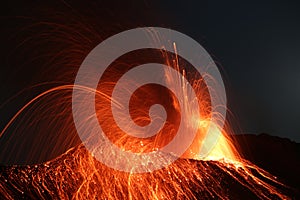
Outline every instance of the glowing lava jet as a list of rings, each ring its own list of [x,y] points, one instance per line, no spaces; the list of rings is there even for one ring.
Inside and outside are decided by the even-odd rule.
[[[95,94],[95,108],[98,121],[106,135],[113,144],[124,151],[128,151],[140,154],[156,151],[169,143],[175,136],[180,123],[185,123],[186,127],[190,126],[197,130],[194,139],[181,157],[163,168],[144,173],[134,173],[113,169],[95,159],[94,154],[101,152],[103,156],[109,155],[111,149],[104,145],[94,151],[88,151],[82,143],[54,159],[37,165],[1,167],[0,184],[0,197],[10,199],[20,198],[57,199],[197,199],[218,198],[222,199],[245,198],[247,194],[249,198],[282,199],[288,199],[283,185],[267,172],[242,159],[227,134],[230,130],[229,126],[220,127],[214,122],[226,118],[218,113],[212,113],[212,96],[207,89],[211,86],[204,81],[204,75],[213,82],[215,78],[207,74],[200,76],[189,72],[189,64],[178,56],[162,51],[145,50],[140,52],[132,52],[119,58],[111,64],[112,68],[106,71],[108,75],[99,81],[98,90],[78,85],[64,85],[53,88],[39,95],[23,107],[12,119],[0,134],[9,134],[10,126],[19,118],[25,117],[28,112],[34,117],[35,111],[39,113],[33,122],[37,122],[39,117],[46,113],[40,112],[45,108],[42,104],[44,99],[54,107],[63,105],[53,103],[63,101],[67,103],[60,113],[55,112],[55,116],[68,115],[68,117],[59,121],[55,118],[51,119],[51,126],[57,127],[56,131],[73,132],[75,127],[70,123],[72,92],[74,90]],[[141,139],[124,133],[114,120],[111,108],[111,104],[122,106],[116,99],[112,98],[113,89],[124,72],[135,66],[148,62],[150,60],[162,63],[177,70],[182,76],[175,75],[169,70],[164,70],[163,78],[168,88],[159,86],[155,84],[141,87],[133,93],[129,103],[131,119],[138,125],[145,126],[150,123],[151,119],[149,112],[150,107],[155,104],[162,104],[167,112],[166,122],[160,132],[153,136]],[[195,99],[191,92],[185,85],[184,78],[188,79],[196,95],[196,101],[202,117],[198,119],[193,102]],[[85,131],[93,132],[95,125],[87,118],[81,122],[86,127]],[[214,138],[213,148],[206,146],[207,141],[210,137]],[[114,159],[110,156],[106,156],[107,161],[112,158],[112,162],[122,162],[124,158]],[[144,57],[145,51],[151,51],[156,56]],[[131,62],[133,58],[140,58],[139,62]],[[177,91],[177,97],[170,90]],[[31,126],[39,123],[24,124]],[[186,118],[183,122],[178,119]],[[127,87],[123,85],[125,93]],[[55,126],[58,122],[61,126]],[[46,109],[51,113],[51,109]]]

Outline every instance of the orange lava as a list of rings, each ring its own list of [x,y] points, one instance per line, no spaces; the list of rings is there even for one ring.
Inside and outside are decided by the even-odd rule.
[[[167,70],[165,74],[166,80],[169,86],[181,91],[182,96],[176,97],[164,90],[163,99],[168,99],[167,103],[162,100],[161,103],[169,106],[167,112],[171,115],[165,128],[160,133],[153,137],[140,140],[128,136],[118,129],[111,118],[110,107],[107,107],[107,102],[114,102],[110,94],[115,82],[103,79],[100,83],[102,89],[95,91],[91,89],[76,85],[62,85],[43,92],[29,102],[21,109],[16,114],[2,131],[0,135],[7,134],[10,127],[18,117],[22,117],[24,112],[29,112],[33,115],[38,111],[40,116],[44,107],[40,105],[41,99],[54,98],[60,101],[70,101],[70,93],[74,89],[92,92],[96,94],[96,105],[99,124],[105,126],[103,130],[109,130],[105,134],[119,147],[125,150],[140,153],[153,151],[167,144],[174,136],[177,124],[170,123],[178,121],[176,113],[185,117],[192,126],[197,127],[198,131],[191,145],[181,157],[169,166],[151,173],[138,174],[121,172],[107,167],[95,159],[92,152],[88,152],[82,145],[72,148],[67,152],[59,157],[39,165],[22,168],[13,167],[6,170],[9,176],[0,175],[0,191],[2,196],[9,199],[15,198],[12,190],[17,190],[21,196],[37,197],[43,199],[51,198],[70,199],[191,199],[204,198],[213,198],[228,199],[230,191],[225,190],[226,182],[230,176],[231,183],[235,181],[252,194],[258,197],[267,199],[280,198],[284,199],[289,198],[278,188],[283,187],[272,175],[252,164],[242,159],[234,145],[227,135],[230,131],[216,125],[211,112],[210,97],[207,88],[201,77],[188,77],[178,58],[168,57],[163,53],[167,65],[177,69],[181,74],[190,79],[190,82],[197,94],[201,115],[200,119],[194,117],[194,108],[190,106],[191,100],[182,81],[182,77],[170,77]],[[132,116],[136,123],[145,124],[149,122],[148,110],[149,106],[145,98],[145,104],[133,106]],[[214,129],[208,134],[215,134],[217,138],[214,146],[207,155],[201,155],[201,149],[209,148],[202,142],[207,135],[207,129],[210,125]],[[145,88],[139,92],[151,93],[151,102],[161,99],[161,93],[157,94],[150,88]],[[62,121],[57,121],[53,118],[51,124],[60,124],[59,128],[65,132],[71,130],[72,126]],[[175,98],[183,99],[185,107],[180,109]],[[66,114],[71,108],[66,108],[60,113],[54,115]],[[142,118],[134,113],[146,113]],[[11,187],[7,186],[7,182],[11,182]],[[30,190],[26,189],[26,185],[30,186]],[[226,116],[218,116],[222,119]],[[33,123],[28,125],[37,125]]]

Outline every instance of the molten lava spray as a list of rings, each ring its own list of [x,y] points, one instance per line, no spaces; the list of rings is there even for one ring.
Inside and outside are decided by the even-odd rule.
[[[80,85],[65,84],[54,87],[38,95],[17,112],[0,134],[21,133],[25,131],[27,126],[45,130],[57,131],[65,135],[76,132],[72,119],[72,91],[95,94],[95,107],[97,119],[108,139],[117,147],[125,151],[141,154],[155,151],[167,145],[176,135],[180,123],[197,131],[194,139],[181,157],[163,168],[143,173],[138,173],[113,169],[95,159],[95,154],[100,154],[108,161],[124,163],[124,157],[111,156],[110,147],[96,140],[97,148],[87,150],[83,143],[71,148],[63,154],[49,161],[36,165],[1,167],[0,184],[0,196],[7,199],[24,198],[31,198],[46,199],[50,198],[65,199],[197,199],[214,198],[227,199],[240,197],[239,193],[246,194],[255,197],[269,199],[288,199],[283,185],[273,176],[256,166],[242,159],[228,135],[231,131],[228,122],[225,127],[219,127],[217,122],[226,118],[221,113],[213,113],[212,98],[218,98],[217,94],[212,95],[207,80],[214,81],[214,77],[209,73],[199,75],[193,71],[186,60],[166,51],[155,51],[150,49],[128,53],[114,61],[100,80],[96,89]],[[131,96],[129,104],[131,119],[140,126],[145,126],[158,116],[151,116],[148,111],[153,104],[160,104],[166,109],[166,122],[157,134],[150,137],[140,138],[135,137],[133,133],[125,133],[114,120],[111,105],[123,107],[118,100],[113,98],[113,90],[124,73],[136,66],[150,61],[164,64],[180,73],[176,75],[169,69],[165,69],[162,77],[167,87],[162,87],[155,84],[139,87]],[[93,134],[96,125],[88,117],[81,121],[85,131]],[[214,139],[212,148],[205,141],[208,133]],[[149,160],[140,160],[146,164],[138,167],[142,168],[150,167]],[[185,79],[190,83],[195,94],[194,97],[186,84]],[[195,100],[199,106],[200,119],[195,111]],[[49,124],[39,124],[43,117],[49,120]],[[177,157],[170,152],[166,152],[168,158]],[[152,56],[145,56],[145,51],[152,52]],[[159,158],[160,153],[156,159],[165,162],[165,157]],[[127,85],[123,85],[123,91],[127,91]],[[128,80],[128,84],[134,84],[133,80]],[[173,44],[174,51],[177,51],[176,44]],[[157,39],[157,35],[153,35],[153,40]],[[172,91],[178,92],[176,97]],[[130,62],[138,58],[137,62]],[[187,128],[186,135],[190,134]],[[81,99],[82,103],[87,99]],[[45,116],[51,116],[50,120]],[[17,123],[21,125],[12,126]]]

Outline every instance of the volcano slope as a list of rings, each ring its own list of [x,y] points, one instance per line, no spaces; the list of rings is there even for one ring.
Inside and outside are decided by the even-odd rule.
[[[299,169],[299,144],[287,140],[269,136],[264,134],[259,136],[251,135],[239,135],[233,137],[242,147],[241,152],[245,158],[276,175],[276,177],[250,163],[249,165],[242,166],[222,160],[216,161],[205,161],[180,158],[166,168],[149,173],[133,174],[117,171],[107,167],[98,161],[87,151],[83,145],[76,146],[60,156],[50,161],[38,165],[18,166],[0,166],[0,199],[7,199],[120,199],[210,199],[214,198],[221,199],[294,199],[299,198]],[[289,156],[281,157],[285,152]],[[282,158],[275,159],[274,155]]]

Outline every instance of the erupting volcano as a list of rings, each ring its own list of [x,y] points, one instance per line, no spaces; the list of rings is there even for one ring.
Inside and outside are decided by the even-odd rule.
[[[291,189],[283,184],[274,176],[243,158],[237,143],[232,138],[233,130],[226,118],[227,109],[224,85],[220,80],[219,72],[211,58],[196,51],[190,50],[201,61],[205,60],[202,71],[196,69],[192,62],[198,62],[184,57],[179,54],[185,50],[182,45],[170,40],[168,34],[162,35],[155,32],[160,29],[147,28],[145,33],[148,39],[132,41],[127,44],[133,46],[140,42],[145,42],[148,46],[137,50],[133,48],[114,59],[98,78],[98,66],[108,61],[104,59],[81,60],[93,46],[96,41],[102,40],[97,31],[93,31],[91,27],[84,29],[88,34],[75,34],[70,42],[73,53],[81,56],[68,56],[63,50],[55,55],[54,63],[74,67],[62,76],[70,77],[71,81],[48,83],[51,87],[41,92],[25,104],[11,119],[0,133],[0,138],[8,144],[1,147],[0,199],[160,199],[256,199],[291,199],[294,194]],[[58,35],[69,38],[68,28],[55,24],[44,23],[55,27]],[[32,142],[13,144],[16,138],[27,138],[26,134],[33,135]],[[112,54],[117,51],[119,46],[104,50]],[[88,66],[89,71],[83,71],[81,66]],[[82,45],[82,37],[90,42]],[[26,155],[22,153],[22,148],[27,149]],[[154,78],[155,82],[149,82],[150,78]],[[97,82],[92,87],[89,82]],[[20,162],[14,161],[21,158]]]
[[[165,64],[179,71],[190,80],[196,93],[197,99],[200,105],[202,119],[195,118],[193,114],[192,101],[181,77],[175,76],[168,70],[164,71],[165,80],[170,88],[175,88],[182,97],[176,97],[184,101],[183,111],[178,111],[178,101],[170,91],[153,85],[143,87],[133,95],[131,108],[132,120],[141,125],[149,123],[149,104],[159,103],[167,108],[167,123],[160,133],[150,138],[140,139],[131,136],[127,136],[117,127],[112,119],[109,102],[116,102],[111,97],[112,90],[117,83],[111,77],[107,80],[101,80],[98,86],[101,90],[93,91],[93,89],[72,85],[64,85],[53,88],[39,95],[27,104],[15,115],[2,132],[1,135],[6,134],[13,122],[26,113],[44,109],[42,105],[44,98],[56,102],[63,100],[65,104],[62,115],[68,115],[72,91],[77,90],[96,93],[96,108],[99,121],[107,132],[109,139],[125,151],[130,151],[140,153],[149,152],[162,147],[174,136],[174,131],[178,125],[177,115],[182,115],[189,120],[184,121],[197,128],[197,133],[191,145],[182,156],[170,165],[152,172],[142,173],[134,173],[118,171],[104,165],[93,157],[93,152],[89,152],[83,144],[74,147],[55,159],[36,165],[1,167],[0,183],[1,183],[0,193],[3,198],[11,199],[20,198],[31,198],[46,199],[50,198],[77,199],[193,199],[218,198],[222,199],[243,198],[252,198],[283,199],[288,198],[289,193],[287,188],[272,175],[247,161],[242,159],[228,135],[231,128],[227,125],[224,129],[213,124],[215,137],[218,137],[217,142],[207,155],[201,156],[200,150],[203,146],[203,140],[213,116],[225,117],[217,115],[212,115],[211,110],[210,96],[202,77],[193,76],[193,72],[189,74],[184,70],[188,69],[186,62],[174,55],[169,55],[165,52],[149,50],[134,52],[121,57],[111,65],[115,67],[106,73],[112,73],[117,81],[121,73],[136,65],[129,65],[132,58],[140,57],[139,64],[147,62],[154,58],[156,62],[164,60]],[[67,124],[71,121],[59,121],[61,130],[67,131],[75,128]],[[107,146],[99,147],[104,154],[109,154]],[[153,55],[145,57],[145,52]],[[127,63],[119,62],[126,59]],[[58,114],[59,107],[54,112]],[[52,103],[53,107],[59,105]],[[89,129],[93,130],[92,124]],[[89,123],[87,119],[84,123]]]

